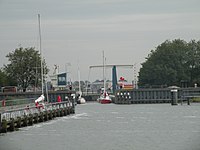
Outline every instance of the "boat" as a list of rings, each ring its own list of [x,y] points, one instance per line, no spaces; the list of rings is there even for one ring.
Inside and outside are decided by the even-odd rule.
[[[85,104],[86,102],[85,98],[82,97],[81,85],[80,80],[80,70],[78,66],[78,71],[79,85],[79,90],[78,95],[77,104]]]
[[[86,102],[86,100],[81,96],[79,96],[77,102],[77,104],[85,104]]]
[[[108,93],[106,92],[104,92],[104,93],[100,95],[100,96],[97,100],[99,103],[104,104],[108,104],[112,102],[112,100]]]
[[[97,100],[99,103],[104,104],[108,104],[112,102],[112,100],[108,93],[107,93],[106,89],[106,85],[105,72],[105,63],[104,50],[103,52],[103,80],[104,86],[103,90],[100,91],[102,91],[100,96]]]

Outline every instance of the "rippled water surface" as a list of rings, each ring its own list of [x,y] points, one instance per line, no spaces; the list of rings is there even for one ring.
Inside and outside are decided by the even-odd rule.
[[[0,139],[0,150],[200,150],[200,104],[191,104],[191,106],[184,105],[172,106],[169,104],[153,104],[119,105],[112,104],[104,105],[96,103],[88,103],[86,104],[76,106],[76,114],[69,116],[55,119],[51,121],[39,124],[29,127],[21,128],[19,131],[1,134]]]

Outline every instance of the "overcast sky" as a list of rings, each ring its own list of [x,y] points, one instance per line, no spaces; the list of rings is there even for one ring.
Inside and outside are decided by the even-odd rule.
[[[70,78],[77,81],[77,69],[79,63],[82,81],[88,79],[89,70],[89,66],[102,64],[102,52],[104,49],[107,62],[107,64],[136,64],[138,72],[141,63],[145,61],[145,57],[150,53],[150,51],[166,40],[172,40],[178,38],[188,41],[192,39],[200,40],[200,0],[0,0],[0,67],[9,62],[5,57],[8,53],[13,51],[20,46],[25,47],[34,47],[38,48],[38,25],[37,14],[41,14],[42,42],[42,47],[43,55],[52,73],[54,64],[60,65],[60,72],[65,72],[65,65],[71,73]],[[118,69],[118,77],[123,76],[129,80],[133,78],[133,70],[129,69]],[[98,69],[93,69],[90,74],[89,80],[102,79],[102,70]],[[110,78],[110,70],[107,70],[107,77]],[[69,62],[72,66],[66,66]]]

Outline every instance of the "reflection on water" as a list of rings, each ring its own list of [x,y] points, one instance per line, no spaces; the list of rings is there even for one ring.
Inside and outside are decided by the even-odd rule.
[[[35,125],[30,127],[22,128],[18,131],[0,135],[0,150],[51,150],[49,149],[58,150],[103,150],[103,149],[110,150],[132,150],[130,149],[139,150],[181,150],[199,150],[200,146],[199,142],[200,136],[200,104],[193,104],[190,106],[184,105],[172,106],[169,104],[154,104],[120,105],[111,104],[107,105],[104,105],[96,103],[90,103],[83,105],[77,105],[76,110],[76,114],[69,116],[55,119],[51,121]]]

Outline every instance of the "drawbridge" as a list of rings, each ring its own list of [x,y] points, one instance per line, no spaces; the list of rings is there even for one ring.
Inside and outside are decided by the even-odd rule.
[[[124,68],[133,69],[134,67],[134,65],[103,65],[105,66],[101,65],[97,65],[93,66],[90,66],[89,69],[96,68],[104,68],[102,67],[108,68],[112,68],[112,82],[113,92],[114,94],[117,88],[118,88],[117,85],[117,68]]]

